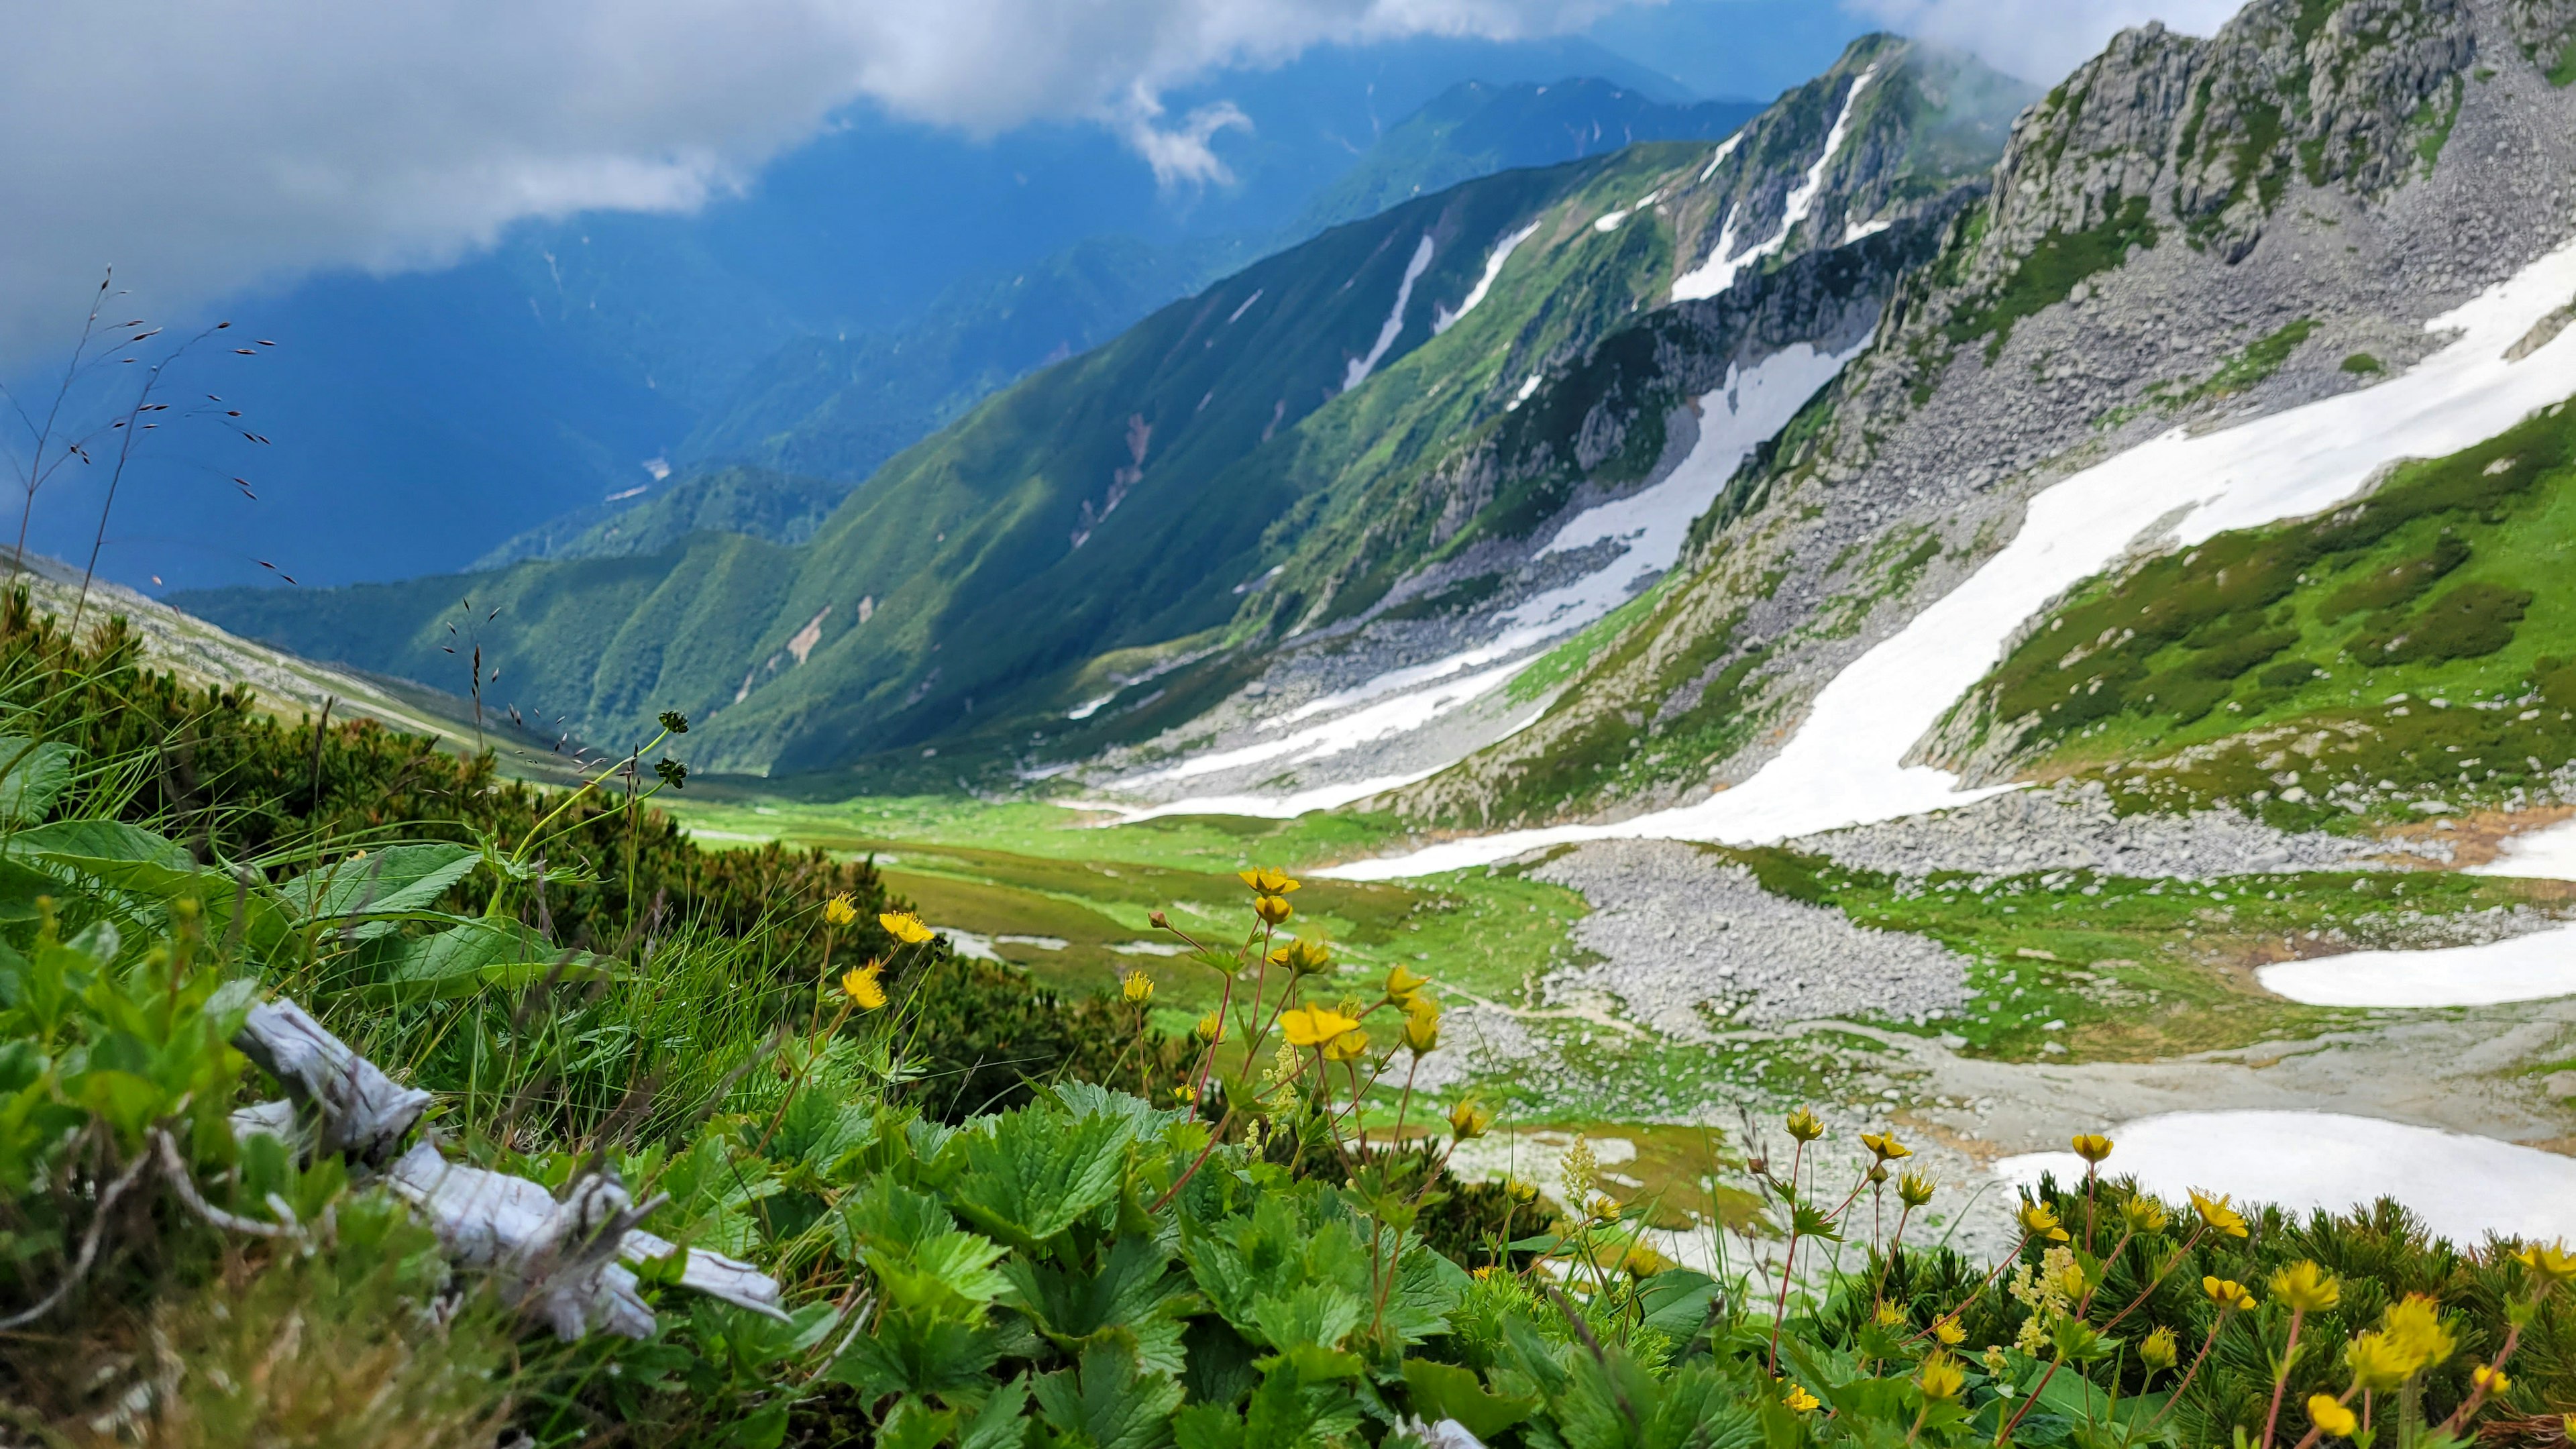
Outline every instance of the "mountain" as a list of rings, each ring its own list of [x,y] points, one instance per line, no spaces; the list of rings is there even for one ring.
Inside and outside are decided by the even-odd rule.
[[[954,378],[898,419],[901,447],[981,395],[970,390],[940,411],[959,384],[1015,378],[1061,344],[1079,351],[1261,253],[1395,121],[1464,79],[1553,81],[1568,75],[1602,75],[1629,92],[1684,100],[1677,84],[1581,40],[1502,42],[1434,38],[1316,51],[1274,69],[1237,72],[1162,97],[1174,115],[1228,101],[1251,121],[1212,138],[1231,180],[1163,187],[1143,159],[1098,125],[1032,125],[987,142],[857,108],[733,193],[686,215],[592,213],[513,226],[488,252],[446,269],[385,275],[334,273],[228,300],[223,315],[279,348],[215,387],[275,440],[245,467],[258,499],[207,486],[210,459],[190,456],[126,481],[104,566],[130,584],[206,585],[261,580],[260,558],[311,582],[395,577],[460,568],[511,536],[649,481],[651,466],[722,460],[679,451],[702,429],[721,433],[754,373],[789,348],[874,338],[891,353],[915,335],[960,354]],[[931,315],[942,297],[988,295],[1031,267],[1062,271],[1069,248],[1118,241],[1156,257],[1151,275],[1104,288],[1099,309],[1076,314],[1033,351],[942,339],[956,319]],[[36,520],[42,546],[85,555],[98,497],[67,484]],[[1207,263],[1200,248],[1229,238],[1234,249]],[[880,385],[907,387],[899,363]]]
[[[1760,113],[1763,105],[1748,101],[1662,102],[1599,78],[1581,77],[1544,84],[1497,85],[1479,79],[1451,88],[1385,132],[1357,163],[1313,199],[1298,227],[1306,233],[1373,215],[1401,202],[1497,171],[1581,159],[1647,140],[1720,140]]]
[[[1781,279],[1709,314],[1701,351],[1740,369],[1788,356],[1759,410],[1794,409],[1821,378],[1817,346],[1858,347],[1887,290],[1987,164],[1962,138],[2003,135],[1998,102],[2011,88],[1957,57],[1874,36],[1724,143],[1652,143],[1548,169],[1510,172],[1409,202],[1271,257],[1148,319],[1105,347],[1042,370],[891,461],[795,550],[740,536],[698,535],[664,554],[520,565],[499,574],[303,593],[235,591],[189,595],[190,608],[302,652],[402,673],[436,667],[452,600],[471,593],[485,645],[531,710],[603,731],[664,707],[706,716],[693,742],[709,766],[758,773],[813,771],[971,737],[986,754],[1081,753],[1188,718],[1256,674],[1284,642],[1401,607],[1399,572],[1474,556],[1566,575],[1569,562],[1543,549],[1554,524],[1651,479],[1687,425],[1642,395],[1596,410],[1590,382],[1654,362],[1656,343],[1632,321],[1669,298],[1722,295],[1712,276]],[[1477,448],[1509,453],[1505,476],[1441,471]],[[1153,704],[1099,698],[1168,672]],[[1577,562],[1603,566],[1621,549],[1594,549]],[[1614,334],[1645,350],[1602,354]]]
[[[2550,259],[2575,231],[2553,178],[2576,166],[2576,90],[2560,57],[2576,26],[2569,4],[2257,0],[2208,41],[2150,28],[2125,33],[2020,121],[1989,192],[1902,290],[1877,338],[1735,487],[1661,597],[1572,660],[1544,712],[1519,731],[1385,802],[1422,824],[1492,826],[1698,808],[1715,831],[1772,795],[1742,789],[1777,760],[1782,782],[1833,769],[1901,814],[1899,764],[1963,767],[1971,780],[2105,781],[2135,805],[2138,772],[2194,782],[2146,792],[2179,809],[2224,800],[2313,822],[2326,812],[2296,760],[2373,708],[2367,792],[2385,804],[2435,777],[2456,791],[2453,744],[2500,773],[2547,775],[2568,753],[2564,720],[2532,714],[2556,742],[2401,744],[2407,697],[2548,698],[2546,660],[2575,656],[2576,585],[2538,562],[2567,547],[2559,404],[2576,391],[2576,367],[2550,321],[2576,276]],[[2519,300],[2470,305],[2518,275]],[[1945,785],[1910,808],[1957,803]]]
[[[861,479],[905,446],[961,416],[972,404],[1035,368],[1102,344],[1160,304],[1204,287],[1259,255],[1477,176],[1592,156],[1641,140],[1721,138],[1762,109],[1747,102],[1669,103],[1607,80],[1579,78],[1546,84],[1463,82],[1380,134],[1343,177],[1327,186],[1300,217],[1273,237],[1216,237],[1158,247],[1130,237],[1089,239],[1008,274],[958,284],[942,294],[920,320],[898,331],[837,338],[799,337],[763,361],[673,451],[672,458],[697,464],[738,458],[814,474]]]

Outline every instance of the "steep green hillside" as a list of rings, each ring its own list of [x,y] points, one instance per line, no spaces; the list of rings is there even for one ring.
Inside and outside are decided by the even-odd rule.
[[[746,538],[703,535],[655,556],[525,564],[493,576],[439,578],[308,595],[241,591],[191,597],[195,609],[311,653],[434,678],[451,668],[447,620],[469,595],[485,653],[522,706],[602,731],[666,706],[707,714],[708,757],[737,769],[809,768],[974,725],[977,709],[1050,700],[1076,664],[1105,649],[1177,639],[1224,623],[1264,564],[1264,535],[1310,493],[1407,436],[1420,449],[1501,406],[1506,365],[1582,346],[1663,284],[1671,242],[1657,225],[1601,233],[1588,225],[1706,154],[1677,144],[1475,183],[1329,233],[1159,313],[1109,346],[1041,372],[900,457],[839,509],[805,549],[789,551]],[[1549,224],[1484,303],[1434,340],[1434,312],[1459,307],[1478,284],[1494,242],[1537,216]],[[1402,293],[1407,305],[1367,388],[1346,391]]]
[[[2379,825],[2548,798],[2576,783],[2576,412],[2563,403],[2502,436],[2442,460],[2408,465],[2366,499],[2314,520],[2226,534],[2089,586],[2035,627],[1962,708],[1981,720],[2000,771],[2100,776],[2133,805],[2184,809],[2218,800],[2249,802],[2282,825]]]
[[[609,503],[568,515],[507,541],[475,566],[480,570],[499,569],[522,559],[557,559],[662,552],[697,532],[739,532],[778,543],[799,543],[808,538],[852,488],[850,482],[788,474],[757,466],[735,465],[679,474],[633,490],[634,500]]]

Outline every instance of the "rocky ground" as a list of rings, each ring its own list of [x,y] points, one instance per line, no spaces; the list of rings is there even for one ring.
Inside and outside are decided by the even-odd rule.
[[[1956,809],[1810,836],[1787,843],[1791,848],[1823,854],[1850,868],[1916,877],[1946,870],[1990,875],[2085,869],[2126,876],[2198,880],[2259,872],[2369,868],[2397,856],[2448,864],[2452,849],[2438,838],[2394,842],[2313,832],[2287,834],[2234,811],[2211,810],[2180,816],[2116,813],[2106,789],[2098,781],[1996,795]]]
[[[1600,964],[1561,971],[1540,983],[1549,1004],[1614,1000],[1629,1019],[1672,1040],[1713,1040],[1716,1021],[1765,1027],[1805,1018],[1861,1013],[1922,1021],[1962,1006],[1967,998],[1965,960],[1921,936],[1861,929],[1838,911],[1772,896],[1747,871],[1689,844],[1651,839],[1589,843],[1547,862],[1530,875],[1579,891],[1594,908],[1573,930],[1577,945],[1601,958]]]

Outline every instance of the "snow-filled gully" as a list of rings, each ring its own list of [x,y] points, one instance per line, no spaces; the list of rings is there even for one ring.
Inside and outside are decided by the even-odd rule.
[[[1862,343],[1836,355],[1800,342],[1772,355],[1751,369],[1731,370],[1725,387],[1701,399],[1700,435],[1687,458],[1664,480],[1640,492],[1586,509],[1563,525],[1539,554],[1568,552],[1615,540],[1626,547],[1604,567],[1521,603],[1500,618],[1501,632],[1490,641],[1420,665],[1393,670],[1301,706],[1270,721],[1271,735],[1242,745],[1198,752],[1166,767],[1119,781],[1120,788],[1152,791],[1263,765],[1285,768],[1325,759],[1412,732],[1492,694],[1527,666],[1536,651],[1593,624],[1677,562],[1693,522],[1711,507],[1746,455],[1778,432],[1858,351]],[[1413,772],[1324,785],[1287,794],[1231,793],[1188,797],[1142,810],[1111,807],[1123,820],[1213,812],[1287,819],[1305,811],[1331,808],[1423,778],[1455,761],[1444,759]]]

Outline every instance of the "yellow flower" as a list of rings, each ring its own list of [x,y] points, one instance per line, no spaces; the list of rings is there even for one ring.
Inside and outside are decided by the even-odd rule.
[[[1272,964],[1300,976],[1320,973],[1331,965],[1330,948],[1323,942],[1302,938],[1272,950],[1266,959]]]
[[[2176,1336],[2170,1327],[2159,1327],[2150,1333],[2139,1343],[2140,1360],[2150,1369],[2168,1370],[2175,1366],[2178,1357]]]
[[[2069,1236],[2051,1207],[2034,1201],[2025,1201],[2018,1214],[2019,1223],[2028,1237],[2059,1242],[2069,1241]]]
[[[826,901],[823,914],[827,924],[834,927],[847,927],[857,920],[857,913],[851,896],[847,893],[839,893],[832,896]]]
[[[2472,1370],[2472,1382],[2478,1388],[2492,1394],[2500,1394],[2510,1389],[2512,1381],[2506,1373],[2499,1368],[2491,1365],[2481,1365]]]
[[[2357,1387],[2380,1393],[2398,1387],[2416,1370],[2417,1363],[2382,1331],[2369,1331],[2357,1335],[2346,1347],[2344,1361]]]
[[[1883,1134],[1864,1134],[1860,1140],[1880,1162],[1905,1158],[1912,1155],[1911,1149],[1904,1146],[1891,1132]]]
[[[2224,1309],[2251,1310],[2255,1305],[2255,1300],[2248,1289],[2241,1283],[2206,1275],[2203,1280],[2204,1294],[2215,1304]]]
[[[2552,1286],[2576,1279],[2576,1254],[2569,1251],[2563,1238],[2551,1244],[2533,1244],[2514,1255],[2526,1268]]]
[[[1982,1361],[1990,1376],[1999,1378],[2004,1376],[2009,1366],[2009,1359],[2005,1349],[2000,1345],[1991,1345],[1981,1355]]]
[[[1194,1032],[1200,1040],[1213,1044],[1219,1042],[1223,1035],[1223,1024],[1220,1016],[1217,1012],[1211,1011],[1199,1019]]]
[[[2357,1415],[2331,1395],[2320,1393],[2309,1397],[2306,1406],[2311,1421],[2322,1434],[2329,1437],[2350,1438],[2358,1427]]]
[[[1150,976],[1141,971],[1131,971],[1123,978],[1121,996],[1129,1005],[1142,1006],[1150,1002],[1154,994],[1155,984]]]
[[[1321,1046],[1358,1027],[1358,1021],[1326,1007],[1303,1007],[1282,1013],[1279,1021],[1289,1044],[1301,1048]]]
[[[886,912],[879,915],[880,925],[903,944],[918,945],[931,940],[935,933],[910,912]]]
[[[1924,1359],[1921,1365],[1918,1382],[1927,1399],[1938,1402],[1956,1397],[1965,1386],[1964,1372],[1947,1353],[1935,1352]]]
[[[2312,1261],[2303,1260],[2273,1274],[2268,1285],[2275,1299],[2287,1303],[2294,1311],[2305,1313],[2334,1307],[2340,1298],[2340,1282]]]
[[[1197,1090],[1186,1082],[1174,1087],[1172,1091],[1174,1099],[1177,1103],[1184,1105],[1194,1104],[1198,1098]]]
[[[1789,1113],[1784,1125],[1789,1134],[1800,1143],[1812,1142],[1824,1135],[1824,1126],[1806,1107],[1802,1106]]]
[[[2110,1154],[2114,1145],[2108,1137],[2100,1134],[2082,1133],[2072,1137],[2071,1144],[2075,1153],[2089,1164],[2098,1164]]]
[[[2424,1294],[2410,1294],[2386,1310],[2383,1321],[2388,1338],[2397,1349],[2412,1360],[2409,1372],[2438,1365],[2451,1357],[2456,1347],[2455,1336],[2443,1323],[2440,1304]]]
[[[1437,1006],[1425,998],[1416,998],[1407,1013],[1403,1036],[1406,1047],[1417,1057],[1428,1054],[1437,1048],[1440,1016]]]
[[[880,979],[881,963],[872,962],[863,968],[847,972],[840,981],[844,992],[860,1011],[874,1011],[886,1005],[887,998]]]
[[[1257,896],[1278,896],[1301,889],[1299,882],[1274,869],[1256,868],[1239,872],[1238,876]]]
[[[1954,1317],[1946,1317],[1934,1323],[1932,1331],[1935,1340],[1945,1347],[1955,1347],[1961,1344],[1966,1336],[1963,1329]]]
[[[1898,1178],[1899,1199],[1907,1208],[1918,1208],[1927,1204],[1934,1194],[1935,1186],[1934,1181],[1924,1174],[1908,1171]]]
[[[1795,1413],[1807,1413],[1819,1407],[1820,1401],[1802,1387],[1791,1383],[1781,1402]]]
[[[1490,1280],[1496,1271],[1492,1265],[1484,1265],[1471,1270],[1471,1277],[1478,1281]]]
[[[1384,988],[1388,997],[1399,1005],[1406,1004],[1418,990],[1429,984],[1428,979],[1411,971],[1399,963],[1390,970],[1385,980]]]
[[[2225,1235],[2241,1238],[2248,1237],[2248,1229],[2243,1217],[2230,1206],[2229,1198],[2224,1195],[2213,1196],[2192,1188],[2189,1193],[2192,1204],[2207,1228]]]
[[[1293,908],[1283,896],[1273,895],[1261,895],[1256,898],[1254,910],[1261,920],[1274,927],[1283,923],[1293,914]]]
[[[1877,1305],[1874,1315],[1875,1320],[1880,1326],[1893,1327],[1906,1322],[1905,1311],[1894,1304],[1882,1302]]]
[[[1471,1100],[1462,1100],[1453,1107],[1448,1118],[1454,1137],[1459,1141],[1472,1140],[1485,1135],[1493,1120],[1492,1113]],[[1524,1198],[1535,1195],[1534,1190],[1524,1193],[1516,1191],[1527,1186],[1523,1184],[1506,1184]]]
[[[1355,1060],[1366,1052],[1370,1045],[1370,1038],[1367,1031],[1355,1028],[1334,1038],[1323,1046],[1323,1054],[1326,1060],[1339,1063]]]
[[[2152,1233],[2161,1231],[2167,1224],[2167,1216],[2160,1202],[2150,1197],[2132,1196],[2121,1204],[2121,1212],[2130,1231],[2134,1233]]]

